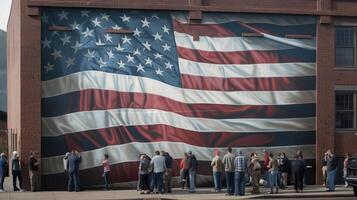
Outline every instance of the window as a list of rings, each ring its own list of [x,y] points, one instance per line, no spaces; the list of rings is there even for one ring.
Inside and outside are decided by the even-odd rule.
[[[348,68],[352,67],[356,67],[356,37],[357,27],[337,26],[336,29],[335,39],[336,53],[336,67]]]
[[[335,128],[340,129],[357,129],[356,114],[356,106],[357,92],[351,91],[337,91],[335,97]]]

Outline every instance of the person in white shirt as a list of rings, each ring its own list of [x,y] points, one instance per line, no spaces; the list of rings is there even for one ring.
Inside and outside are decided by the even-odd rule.
[[[156,189],[156,193],[158,193],[162,194],[163,190],[163,175],[166,171],[165,159],[164,157],[160,155],[160,151],[155,151],[155,155],[152,159],[150,163],[153,169],[153,175],[151,185],[151,189],[153,192],[155,187]]]

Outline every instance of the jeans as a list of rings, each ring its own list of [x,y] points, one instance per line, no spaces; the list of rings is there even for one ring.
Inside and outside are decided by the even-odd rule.
[[[184,169],[181,169],[180,172],[180,179],[181,187],[183,190],[186,182],[187,184],[188,189],[189,187],[189,175],[188,170]]]
[[[273,189],[273,187],[274,187],[278,188],[277,177],[278,171],[274,170],[275,171],[269,171],[269,178],[270,188]]]
[[[228,194],[232,194],[233,196],[234,192],[234,172],[227,172],[226,170],[225,174],[226,178],[227,192]]]
[[[107,171],[103,173],[103,175],[105,183],[105,190],[109,190],[109,171]]]
[[[240,172],[236,171],[235,173],[234,182],[235,184],[234,195],[238,196],[236,195],[244,196],[245,194],[245,172]]]
[[[18,184],[16,184],[16,180],[18,177],[20,189],[22,189],[22,180],[21,171],[12,171],[13,177],[13,186],[14,190],[19,190],[16,185]]]
[[[72,191],[74,190],[78,191],[80,190],[79,185],[79,183],[78,172],[70,172],[68,173],[69,177],[68,186],[68,191]],[[73,187],[74,185],[74,189]]]
[[[328,188],[329,190],[334,191],[335,189],[335,181],[336,173],[337,169],[333,169],[335,170],[329,171],[327,172],[327,176]]]
[[[0,190],[4,190],[3,183],[4,185],[5,176],[5,172],[1,172],[3,173],[0,173]]]
[[[221,189],[221,172],[219,171],[215,171],[214,173],[213,171],[213,176],[215,188],[216,191],[220,191]]]
[[[157,190],[157,192],[162,193],[163,191],[163,172],[159,172],[157,173],[153,173],[151,184],[151,189],[153,192],[155,187]]]
[[[194,192],[195,190],[195,181],[196,171],[192,169],[189,169],[189,190],[190,192]]]

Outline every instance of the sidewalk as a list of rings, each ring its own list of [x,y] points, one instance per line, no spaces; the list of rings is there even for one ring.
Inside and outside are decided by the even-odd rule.
[[[12,192],[0,193],[0,200],[28,200],[32,199],[41,200],[71,200],[69,199],[78,200],[104,200],[125,199],[142,200],[140,199],[151,200],[156,200],[160,199],[165,200],[169,199],[176,200],[185,200],[189,199],[196,200],[203,199],[207,200],[242,199],[277,199],[284,198],[282,199],[303,198],[307,199],[316,198],[326,198],[330,199],[338,197],[347,197],[343,199],[353,199],[353,192],[351,188],[343,188],[342,186],[338,186],[335,192],[325,192],[325,188],[318,186],[306,186],[304,193],[295,193],[290,185],[289,190],[280,190],[279,194],[267,195],[268,190],[267,188],[263,188],[260,195],[250,195],[251,187],[246,187],[246,196],[242,197],[230,196],[225,196],[224,192],[220,193],[211,193],[212,188],[199,188],[196,193],[192,194],[177,188],[173,189],[173,193],[160,195],[155,194],[145,195],[141,195],[135,190],[124,190],[102,191],[97,191],[69,192],[61,191],[29,192]]]

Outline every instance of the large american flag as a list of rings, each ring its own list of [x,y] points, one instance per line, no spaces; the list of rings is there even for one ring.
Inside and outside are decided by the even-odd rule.
[[[216,148],[223,153],[228,146],[239,148],[246,154],[253,152],[261,153],[264,149],[291,154],[297,150],[303,150],[306,158],[314,158],[315,130],[315,101],[316,23],[314,17],[304,16],[236,14],[211,13],[203,15],[202,24],[189,24],[187,15],[183,12],[165,12],[118,10],[44,8],[42,14],[42,135],[43,186],[58,187],[65,185],[62,161],[63,155],[73,149],[80,151],[83,157],[81,168],[82,185],[90,186],[103,184],[101,176],[101,162],[104,154],[108,152],[112,166],[111,182],[125,185],[137,179],[138,154],[143,153],[153,155],[154,150],[165,150],[174,157],[174,175],[178,174],[178,159],[183,158],[183,153],[191,150],[200,162],[198,172],[202,180],[211,173],[208,164]],[[288,35],[307,35],[312,36],[303,39],[289,38]],[[51,27],[70,27],[69,31],[52,30]],[[109,30],[127,30],[116,34]]]

